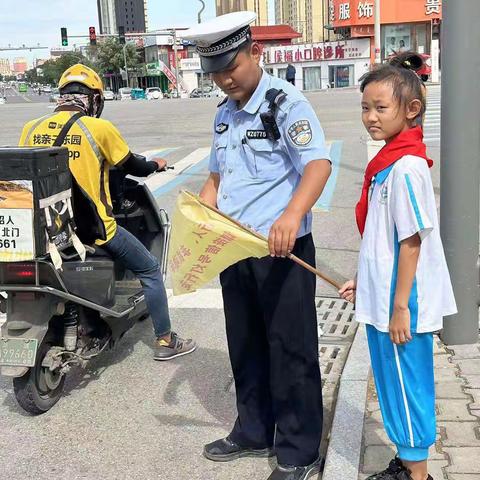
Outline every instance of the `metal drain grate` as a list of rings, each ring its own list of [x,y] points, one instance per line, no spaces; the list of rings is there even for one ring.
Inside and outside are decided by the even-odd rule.
[[[349,302],[340,299],[324,297],[320,297],[317,302],[317,316],[319,328],[319,333],[321,340],[332,339],[352,340],[357,327],[354,321],[354,312],[353,305]]]
[[[357,326],[354,320],[354,310],[352,304],[341,299],[329,297],[317,297],[316,301],[317,305],[317,318],[319,329],[319,358],[322,381],[322,386],[325,392],[330,390],[334,391],[342,373]],[[233,377],[230,377],[226,386],[226,392],[235,392]]]
[[[322,386],[326,383],[336,383],[341,375],[348,353],[350,346],[348,345],[319,345],[319,357],[322,380]]]

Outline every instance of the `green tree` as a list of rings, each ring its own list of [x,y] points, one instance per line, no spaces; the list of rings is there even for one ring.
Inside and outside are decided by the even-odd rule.
[[[92,62],[85,57],[81,52],[66,52],[57,59],[49,60],[42,65],[43,77],[41,77],[41,82],[47,84],[57,84],[63,72],[73,65],[79,63],[92,67],[93,67]]]
[[[95,59],[95,65],[99,73],[118,73],[122,69],[124,69],[125,63],[124,53],[123,49],[125,48],[125,54],[127,62],[127,67],[130,69],[137,68],[140,63],[140,59],[134,44],[128,43],[125,45],[120,44],[116,38],[109,37],[103,40],[95,47],[89,47],[89,57]]]

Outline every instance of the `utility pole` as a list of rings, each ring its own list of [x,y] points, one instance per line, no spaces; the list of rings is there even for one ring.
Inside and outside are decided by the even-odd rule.
[[[179,85],[178,64],[178,56],[177,51],[178,53],[177,43],[176,30],[174,27],[172,31],[173,39],[173,45],[175,60],[175,68],[176,88],[177,98],[181,97],[180,96],[179,89]]]
[[[127,62],[126,51],[127,43],[125,43],[123,47],[124,62],[124,66],[126,74],[126,78],[127,88],[129,88],[129,82],[128,71]]]
[[[200,84],[202,98],[204,95],[204,77],[203,70],[201,70],[200,79]],[[201,21],[201,15],[205,8],[205,3],[203,0],[199,0],[199,1],[202,5],[202,8],[199,10],[198,15],[198,22],[200,25]]]
[[[375,64],[381,64],[381,0],[375,0],[375,21],[374,25],[375,45]]]
[[[480,2],[476,0],[443,0],[442,85],[441,164],[441,233],[457,303],[459,314],[445,318],[442,339],[448,345],[475,343],[478,341],[479,323],[479,229],[480,139],[479,135],[480,115],[480,98],[477,81],[480,70],[480,57],[477,52],[480,41],[480,30],[476,22],[480,15]]]

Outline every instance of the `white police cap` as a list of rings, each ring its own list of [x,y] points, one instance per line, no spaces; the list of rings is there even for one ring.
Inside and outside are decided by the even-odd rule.
[[[256,13],[247,11],[241,11],[219,16],[213,19],[197,25],[185,31],[182,35],[183,39],[196,43],[196,49],[199,54],[203,71],[206,73],[212,73],[224,70],[235,58],[238,53],[241,46],[251,38],[250,24],[255,21],[257,17]]]

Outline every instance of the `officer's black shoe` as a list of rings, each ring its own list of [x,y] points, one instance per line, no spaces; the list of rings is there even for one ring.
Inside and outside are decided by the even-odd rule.
[[[399,458],[395,456],[395,458],[391,460],[389,466],[383,471],[370,476],[365,480],[396,480],[399,478],[398,475],[406,472],[408,476],[408,472]]]
[[[274,455],[273,448],[255,449],[242,447],[230,440],[228,437],[215,441],[205,446],[203,453],[207,459],[218,462],[226,462],[238,459],[244,457],[269,457]]]
[[[311,476],[319,473],[323,464],[323,460],[319,458],[314,462],[307,466],[300,466],[280,465],[280,463],[268,478],[268,480],[305,480],[311,477]]]

